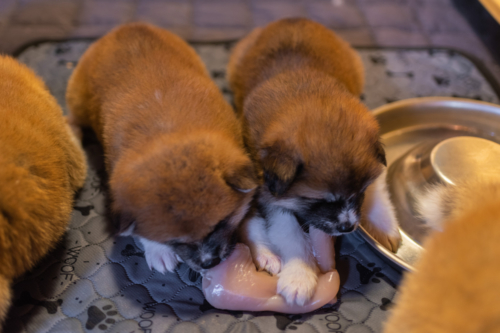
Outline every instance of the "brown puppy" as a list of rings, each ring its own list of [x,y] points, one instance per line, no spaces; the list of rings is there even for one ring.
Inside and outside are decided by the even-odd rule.
[[[234,231],[245,214],[257,184],[253,164],[244,151],[240,126],[233,111],[209,76],[204,66],[194,50],[178,37],[167,31],[147,24],[135,23],[119,27],[96,42],[84,54],[70,80],[67,92],[67,101],[75,123],[82,126],[92,126],[104,146],[114,212],[120,216],[120,229],[141,237],[149,266],[161,272],[174,270],[179,258],[198,271],[213,267],[230,254],[235,242]]]
[[[424,245],[426,250],[415,267],[415,273],[410,273],[404,278],[396,304],[383,332],[390,333],[453,333],[457,332],[472,333],[500,333],[500,267],[499,263],[500,253],[500,181],[474,180],[452,186],[440,186],[432,189],[420,199],[421,213],[428,224],[441,227],[442,232],[437,231],[430,235]]]
[[[384,170],[385,154],[379,139],[378,123],[358,98],[363,86],[363,68],[359,57],[349,45],[320,24],[304,19],[284,19],[255,30],[236,45],[228,66],[229,81],[234,92],[236,108],[243,117],[245,138],[253,156],[263,168],[265,183],[259,190],[259,214],[246,225],[247,239],[257,265],[273,273],[281,271],[277,290],[289,301],[304,304],[315,291],[316,281],[308,235],[301,230],[311,225],[334,237],[354,230],[359,220],[365,190]],[[386,243],[397,247],[399,236],[393,212],[390,219],[374,226],[380,237],[392,240]],[[386,191],[383,180],[376,188]]]
[[[0,326],[4,319],[11,301],[10,288],[11,281],[29,269],[49,251],[53,248],[64,233],[70,219],[74,193],[83,185],[86,175],[86,163],[82,149],[66,122],[61,109],[42,81],[26,66],[7,56],[0,56],[0,221]]]

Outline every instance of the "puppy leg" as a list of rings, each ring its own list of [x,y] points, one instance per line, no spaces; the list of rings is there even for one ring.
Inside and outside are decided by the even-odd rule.
[[[273,243],[278,249],[283,265],[278,279],[277,292],[283,296],[287,303],[291,304],[295,303],[301,306],[305,304],[313,295],[316,289],[317,284],[316,263],[310,245],[310,239],[303,231],[295,217],[291,214],[280,210],[276,210],[270,214],[268,222],[270,223],[269,236]]]
[[[365,198],[362,209],[362,213],[361,224],[366,231],[385,247],[393,252],[397,251],[401,243],[401,236],[399,232],[398,225],[394,209],[392,205],[386,183],[386,168],[383,173],[368,187],[365,194]]]
[[[139,236],[137,236],[143,245],[145,252],[145,257],[148,265],[150,269],[154,269],[163,274],[167,271],[173,272],[179,262],[176,255],[174,251],[170,246],[153,241],[147,239]]]
[[[264,270],[274,275],[278,274],[281,269],[281,259],[271,250],[271,246],[266,232],[265,221],[262,217],[255,215],[244,224],[244,242],[249,246],[254,262],[259,270]]]

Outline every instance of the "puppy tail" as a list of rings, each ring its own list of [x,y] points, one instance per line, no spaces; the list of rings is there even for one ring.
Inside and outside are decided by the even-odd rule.
[[[2,332],[2,325],[4,322],[6,318],[7,314],[12,302],[11,303],[12,293],[11,295],[10,281],[6,278],[4,276],[0,275],[0,332]]]
[[[458,182],[454,185],[440,184],[429,187],[416,196],[416,203],[415,208],[418,215],[426,224],[430,228],[437,230],[442,231],[447,220],[453,219],[469,212],[478,211],[478,207],[487,203],[496,202],[500,199],[500,180],[498,179],[477,177],[477,178],[470,179]]]
[[[420,193],[416,195],[416,200],[415,207],[418,217],[425,222],[426,226],[431,229],[442,231],[444,222],[448,218],[452,211],[453,205],[453,187],[443,184],[440,184],[432,186],[425,189]]]

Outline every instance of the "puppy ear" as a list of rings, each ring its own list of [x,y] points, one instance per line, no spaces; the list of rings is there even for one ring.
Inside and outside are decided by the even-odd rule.
[[[258,184],[257,178],[254,166],[252,162],[249,159],[248,162],[241,166],[235,169],[229,174],[225,176],[225,180],[228,185],[234,189],[238,191],[243,193],[247,193],[257,188]]]
[[[271,147],[262,149],[260,153],[262,163],[262,167],[264,171],[264,180],[270,192],[275,196],[281,196],[288,190],[300,170],[301,164],[298,158],[295,158],[293,153],[288,150],[283,142],[275,142]]]
[[[377,160],[385,166],[387,166],[387,164],[384,146],[383,145],[380,141],[377,141],[375,145],[375,152]]]

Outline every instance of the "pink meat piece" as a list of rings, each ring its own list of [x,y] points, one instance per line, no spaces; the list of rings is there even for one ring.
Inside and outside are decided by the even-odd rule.
[[[335,269],[335,261],[334,242],[334,238],[325,233],[320,230],[310,226],[309,231],[313,252],[316,258],[318,266],[322,272],[327,272]]]
[[[334,268],[333,239],[326,235],[321,235],[322,232],[316,230],[311,236],[314,240],[313,245],[320,269],[325,273],[319,273],[317,289],[312,299],[303,306],[287,304],[282,296],[276,294],[278,277],[269,275],[267,272],[257,271],[255,265],[252,260],[249,248],[243,244],[237,244],[236,248],[230,257],[217,266],[209,270],[204,274],[202,284],[203,292],[208,302],[216,308],[229,310],[250,311],[269,311],[292,314],[305,313],[315,310],[326,304],[335,302],[340,283],[338,272]]]

